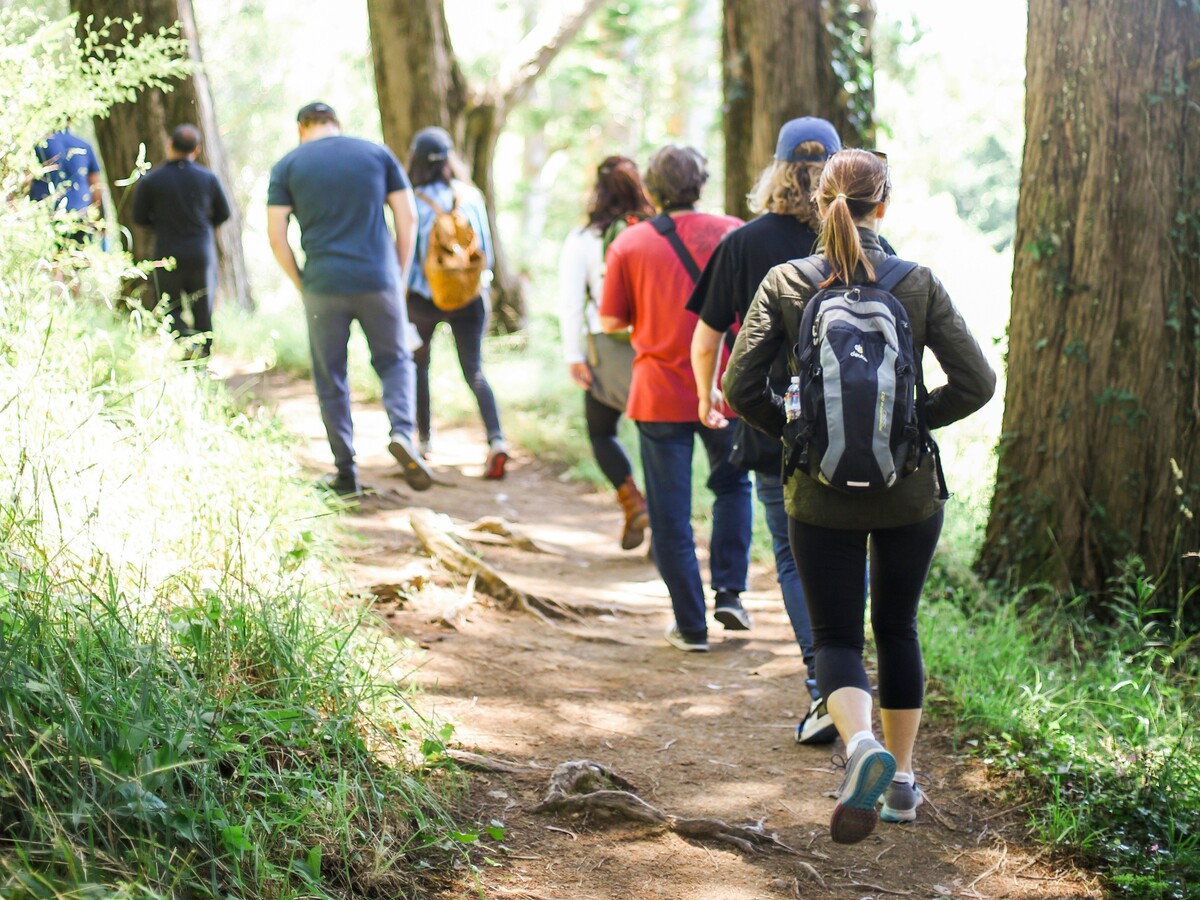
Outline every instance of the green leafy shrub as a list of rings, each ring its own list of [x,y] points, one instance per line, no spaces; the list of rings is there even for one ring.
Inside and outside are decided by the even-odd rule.
[[[1125,574],[1110,586],[1107,615],[1098,619],[1081,599],[1063,603],[1047,593],[1032,602],[1028,595],[1000,602],[981,592],[965,592],[926,607],[922,629],[928,668],[935,681],[934,702],[956,722],[960,736],[978,749],[985,763],[1009,774],[1008,785],[1036,802],[1030,822],[1040,839],[1080,852],[1106,872],[1116,890],[1135,897],[1184,897],[1200,880],[1200,744],[1196,728],[1200,666],[1189,650],[1191,639],[1177,630],[1177,620],[1163,613],[1135,561],[1129,561]]]

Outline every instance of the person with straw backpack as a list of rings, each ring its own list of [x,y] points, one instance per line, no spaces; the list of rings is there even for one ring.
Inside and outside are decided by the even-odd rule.
[[[422,343],[415,351],[418,451],[427,459],[432,449],[430,370],[431,341],[438,324],[445,321],[451,329],[463,377],[474,394],[485,428],[488,450],[482,477],[489,479],[503,479],[509,457],[495,396],[482,368],[482,343],[490,318],[488,289],[494,257],[485,201],[479,190],[469,182],[465,168],[456,155],[450,135],[438,126],[419,130],[411,143],[408,170],[413,183],[418,215],[416,263],[410,268],[408,282],[408,313]]]

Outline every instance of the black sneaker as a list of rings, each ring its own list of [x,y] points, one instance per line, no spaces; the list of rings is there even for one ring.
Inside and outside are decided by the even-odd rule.
[[[419,453],[416,452],[408,440],[399,435],[393,435],[388,447],[389,451],[401,466],[403,471],[403,475],[409,487],[417,491],[426,491],[433,485],[433,475]]]
[[[332,492],[343,498],[356,499],[362,496],[362,489],[357,477],[353,474],[334,472],[322,477],[317,484],[321,487]]]
[[[806,683],[811,699],[809,711],[801,722],[796,725],[795,739],[798,744],[807,745],[829,744],[837,739],[838,733],[831,716],[828,711],[824,698],[820,696],[814,679],[807,679]]]
[[[751,626],[750,614],[743,607],[738,594],[727,591],[718,591],[716,595],[714,618],[723,625],[726,630],[741,631],[750,630]]]

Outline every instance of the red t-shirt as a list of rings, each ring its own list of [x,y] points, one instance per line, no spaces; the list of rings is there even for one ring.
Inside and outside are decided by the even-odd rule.
[[[699,317],[685,308],[694,284],[669,241],[648,221],[626,228],[608,248],[600,314],[629,321],[632,327],[631,340],[636,353],[626,413],[631,420],[651,422],[698,422],[697,393],[690,358],[691,339]],[[698,265],[702,270],[723,235],[744,223],[736,217],[701,213],[686,213],[673,216],[676,230]]]

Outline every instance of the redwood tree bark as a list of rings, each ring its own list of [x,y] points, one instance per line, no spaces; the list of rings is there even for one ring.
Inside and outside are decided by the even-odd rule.
[[[846,0],[724,0],[723,58],[724,130],[726,165],[725,204],[727,213],[746,218],[750,215],[745,198],[763,168],[771,161],[780,125],[791,119],[803,116],[819,116],[832,122],[846,146],[873,146],[874,134],[870,29],[874,19],[874,0],[853,3]]]
[[[495,258],[492,298],[495,328],[504,333],[518,330],[524,322],[523,289],[504,252],[504,242],[497,226],[492,165],[497,141],[510,111],[521,101],[559,52],[567,45],[603,0],[579,0],[560,21],[541,23],[515,48],[486,86],[470,87],[454,55],[442,0],[367,0],[373,60],[384,141],[404,161],[413,134],[422,127],[438,125],[448,130],[486,201],[493,240]]]
[[[1006,400],[996,489],[981,559],[983,573],[1027,583],[1047,582],[1061,589],[1101,590],[1129,553],[1141,556],[1150,573],[1174,589],[1199,583],[1197,560],[1183,555],[1200,549],[1197,520],[1200,401],[1200,303],[1196,297],[1200,274],[1200,70],[1200,13],[1195,5],[1167,0],[1030,0],[1028,24],[1026,138],[1016,232]]]
[[[132,223],[132,196],[136,185],[119,186],[115,182],[128,178],[137,168],[141,144],[145,146],[145,160],[154,165],[165,159],[167,137],[177,124],[189,122],[199,126],[204,140],[199,161],[215,172],[230,202],[231,218],[216,231],[220,281],[219,296],[249,310],[253,304],[242,247],[242,214],[237,205],[203,63],[191,0],[71,0],[71,10],[79,14],[79,29],[84,29],[89,15],[101,22],[106,16],[128,20],[137,14],[141,19],[136,31],[147,34],[178,23],[181,35],[188,41],[195,68],[191,77],[178,83],[170,93],[155,89],[141,92],[135,102],[114,105],[107,117],[94,119],[99,151],[110,182],[111,197],[122,230],[129,236],[125,244],[137,260],[152,258],[153,234]]]

